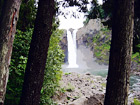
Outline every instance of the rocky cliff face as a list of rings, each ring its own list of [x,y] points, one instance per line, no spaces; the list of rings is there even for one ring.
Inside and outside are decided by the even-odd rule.
[[[101,50],[104,49],[103,47],[107,48],[108,46],[106,45],[110,45],[106,42],[109,42],[111,38],[111,31],[105,30],[106,31],[101,31],[104,30],[104,26],[102,24],[100,19],[91,19],[87,25],[83,27],[78,30],[77,35],[78,49],[81,46],[85,46],[89,48],[92,52],[92,56],[96,58],[96,60],[94,61],[98,62],[98,64],[108,65],[109,59],[109,49]]]
[[[62,50],[64,50],[65,57],[64,62],[68,62],[67,61],[68,56],[67,58],[68,55],[68,50],[67,45],[68,47],[67,42],[67,30],[64,30],[64,32],[60,42],[60,47],[61,45]]]
[[[92,38],[99,32],[102,26],[101,21],[100,19],[91,19],[86,26],[82,27],[83,28],[78,29],[77,34],[77,39],[78,45],[85,44],[88,42],[92,42]],[[88,40],[89,39],[91,40]]]

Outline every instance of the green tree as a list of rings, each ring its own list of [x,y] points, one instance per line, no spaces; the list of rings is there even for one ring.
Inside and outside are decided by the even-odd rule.
[[[84,22],[85,26],[89,21],[90,19],[94,19],[98,18],[103,19],[105,18],[105,13],[102,7],[102,5],[99,5],[97,2],[97,0],[94,0],[91,2],[92,4],[90,11],[88,11],[87,15],[84,16],[86,16],[86,20]]]
[[[19,20],[17,24],[17,29],[18,29],[25,32],[26,31],[30,28],[33,28],[34,27],[35,17],[36,19],[37,7],[35,3],[37,2],[34,0],[22,0],[22,2],[19,15]]]

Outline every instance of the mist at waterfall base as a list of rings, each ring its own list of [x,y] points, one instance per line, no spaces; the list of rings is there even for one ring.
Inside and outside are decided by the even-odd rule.
[[[95,63],[96,58],[93,57],[93,53],[90,49],[90,48],[82,44],[80,45],[79,46],[76,42],[76,34],[77,30],[75,30],[72,32],[68,30],[67,31],[67,35],[68,49],[68,53],[67,51],[68,57],[68,62],[67,62],[62,66],[63,72],[70,72],[85,73],[89,73],[95,75],[99,75],[105,77],[107,74],[108,70],[108,66],[104,65],[99,65],[96,61]]]

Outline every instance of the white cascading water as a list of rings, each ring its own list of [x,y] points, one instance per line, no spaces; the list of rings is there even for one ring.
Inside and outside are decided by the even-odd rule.
[[[67,35],[68,49],[68,62],[69,64],[67,68],[78,68],[78,66],[76,62],[77,57],[76,56],[76,49],[77,51],[76,42],[76,34],[77,30],[74,30],[72,34],[68,29],[67,31]]]

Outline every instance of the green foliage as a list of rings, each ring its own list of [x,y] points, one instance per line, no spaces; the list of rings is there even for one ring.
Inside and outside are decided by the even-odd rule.
[[[86,16],[85,14],[86,18],[85,22],[84,20],[84,25],[86,25],[89,21],[90,19],[94,19],[98,18],[102,19],[105,18],[105,13],[102,7],[102,5],[98,5],[97,0],[93,0],[91,10],[90,8],[90,12],[89,10]]]
[[[138,99],[134,99],[134,105],[140,105],[140,101]]]
[[[92,45],[94,48],[93,52],[94,50],[94,56],[98,59],[96,61],[100,64],[108,64],[109,62],[109,55],[111,40],[111,31],[106,27],[104,28],[102,28],[98,34],[96,34],[93,38],[93,43]]]
[[[33,30],[34,29],[29,29],[28,31],[24,32],[23,32],[19,30],[17,30],[15,37],[14,43],[13,46],[13,51],[10,65],[9,72],[9,78],[7,88],[6,96],[5,105],[18,105],[21,93],[23,80],[24,76],[24,73],[27,61],[29,47],[30,43]]]
[[[9,79],[8,81],[6,97],[5,101],[5,105],[18,105],[20,99],[22,88],[22,86],[24,78],[24,74],[26,66],[31,39],[32,33],[33,33],[33,29],[30,29],[34,27],[34,23],[36,16],[37,9],[35,5],[35,0],[22,0],[22,4],[21,4],[19,20],[17,25],[17,29],[18,29],[16,33],[14,42],[12,55],[9,73],[10,73]],[[50,44],[48,53],[46,70],[45,72],[44,85],[41,92],[42,92],[42,96],[41,101],[43,104],[43,105],[48,104],[46,105],[51,105],[52,102],[51,97],[54,93],[56,89],[56,88],[59,84],[59,80],[61,79],[62,71],[60,71],[62,62],[63,62],[64,56],[63,52],[60,47],[59,44],[60,38],[63,32],[62,30],[57,30],[58,24],[55,24],[56,20],[54,19],[53,29],[53,33],[50,40]],[[0,3],[0,10],[1,12],[2,2],[5,0],[1,0]]]
[[[133,61],[140,65],[140,45],[139,43],[136,47],[139,49],[138,52],[132,54],[132,61]]]
[[[59,87],[59,82],[61,78],[62,75],[61,66],[63,62],[64,58],[64,53],[59,45],[60,39],[61,41],[61,35],[64,33],[62,32],[64,31],[56,29],[58,30],[54,31],[50,39],[50,44],[47,58],[47,62],[45,74],[43,87],[41,93],[42,94],[41,97],[41,104],[44,105],[52,105],[54,104],[52,99],[51,99],[57,89],[58,85]]]
[[[97,59],[95,60],[100,64],[108,64],[109,62],[109,54],[111,42],[111,31],[106,27],[104,28],[102,28],[98,34],[95,34],[97,35],[93,37],[93,43],[92,45],[94,49],[93,52],[94,50],[94,55]],[[138,63],[136,64],[140,64],[140,50],[138,52],[132,54],[132,61]],[[139,43],[136,47],[138,48],[136,49],[140,49],[140,45]]]
[[[70,83],[68,83],[66,87],[65,86],[66,91],[71,92],[75,90],[75,87]]]
[[[19,14],[19,18],[17,26],[17,28],[23,31],[25,31],[29,28],[33,28],[34,27],[35,17],[36,19],[37,8],[35,4],[35,0],[22,0],[22,4],[21,5]]]
[[[101,83],[102,87],[106,87],[106,83]]]
[[[24,32],[17,30],[17,31],[14,42],[10,68],[10,74],[8,83],[6,96],[5,105],[18,105],[19,102],[22,89],[22,86],[24,78],[24,74],[26,66],[28,54],[29,49],[32,35],[33,29],[29,29],[28,31]],[[41,92],[42,94],[42,96],[41,101],[43,105],[48,104],[46,105],[50,105],[53,103],[51,99],[51,98],[59,84],[59,80],[61,79],[62,71],[60,71],[61,69],[61,65],[64,59],[64,54],[59,45],[61,34],[62,36],[63,31],[57,29],[57,30],[53,32],[52,37],[51,35],[50,43],[47,60],[46,70],[45,72],[44,85]]]
[[[72,73],[65,73],[65,75],[70,75]]]
[[[134,37],[133,40],[134,38],[133,43],[133,53],[140,52],[140,19],[135,19],[134,22],[134,26],[135,24],[134,29]]]
[[[22,89],[22,85],[24,80],[24,74],[26,66],[31,39],[32,34],[33,30],[34,24],[35,19],[37,10],[35,4],[35,0],[22,0],[22,5],[21,3],[19,22],[18,20],[17,29],[18,29],[16,34],[13,47],[13,51],[11,61],[10,70],[10,74],[8,82],[7,91],[6,96],[5,105],[18,105],[19,102]],[[54,19],[53,24],[53,30],[52,28],[53,33],[51,38],[50,40],[50,44],[48,52],[47,63],[45,74],[44,83],[44,85],[41,92],[42,92],[42,96],[41,101],[43,104],[43,105],[47,103],[47,105],[52,105],[49,103],[53,103],[51,99],[52,94],[55,92],[56,88],[58,85],[60,78],[61,80],[62,71],[60,71],[62,62],[63,62],[64,56],[63,52],[60,47],[59,44],[60,38],[63,32],[62,30],[57,30],[58,24],[54,23],[57,21]],[[47,88],[47,93],[46,91]]]
[[[111,42],[111,30],[110,30],[106,27],[104,28],[102,28],[99,33],[94,36],[92,40],[93,40],[93,43],[88,45],[93,46],[94,56],[96,57],[96,61],[100,64],[108,64],[109,62],[109,54]],[[132,61],[135,62],[136,62],[136,64],[140,65],[140,50],[137,50],[139,51],[137,52],[132,54]],[[140,49],[140,44],[139,44],[136,46],[138,48],[136,49]]]

